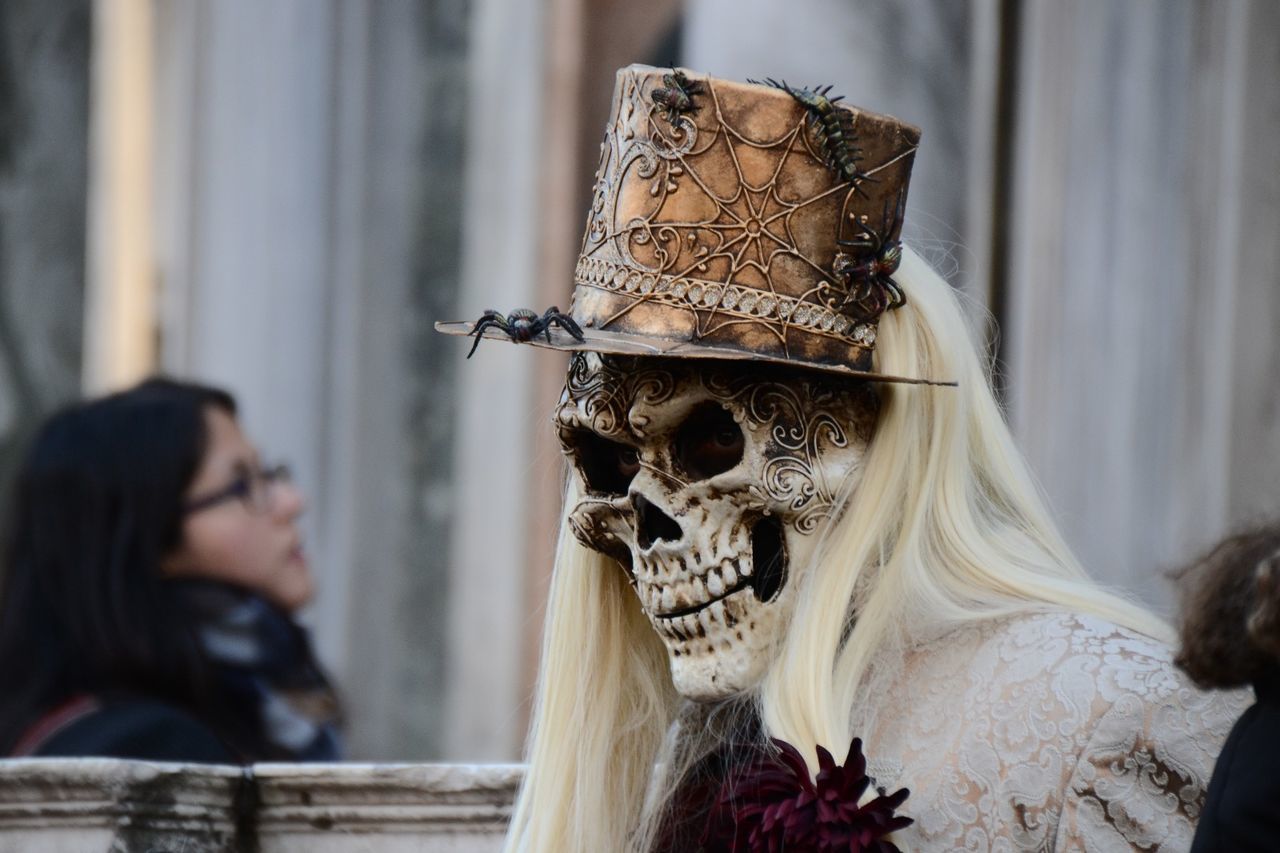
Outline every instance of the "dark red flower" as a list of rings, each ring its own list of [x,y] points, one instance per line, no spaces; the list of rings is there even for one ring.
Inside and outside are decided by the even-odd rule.
[[[914,822],[894,813],[910,793],[905,787],[892,794],[882,793],[860,806],[859,801],[870,785],[860,739],[854,738],[843,765],[837,765],[828,750],[818,745],[819,773],[811,780],[808,767],[799,751],[784,741],[773,739],[779,756],[760,756],[732,773],[723,785],[702,839],[703,850],[730,853],[800,853],[807,850],[816,853],[897,853],[898,848],[883,837]]]

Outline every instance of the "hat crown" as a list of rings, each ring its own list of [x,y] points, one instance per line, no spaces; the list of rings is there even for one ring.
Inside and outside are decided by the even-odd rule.
[[[632,66],[619,70],[576,275],[573,315],[580,325],[622,337],[662,341],[665,351],[678,344],[777,360],[870,372],[878,316],[892,304],[896,284],[880,285],[897,267],[899,233],[919,130],[893,118],[839,105],[821,91],[719,80],[679,70]]]

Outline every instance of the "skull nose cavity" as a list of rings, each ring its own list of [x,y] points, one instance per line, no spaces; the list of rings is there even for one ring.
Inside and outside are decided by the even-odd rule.
[[[678,523],[642,495],[637,494],[632,498],[636,516],[637,542],[642,549],[648,549],[658,541],[679,541],[684,534]]]

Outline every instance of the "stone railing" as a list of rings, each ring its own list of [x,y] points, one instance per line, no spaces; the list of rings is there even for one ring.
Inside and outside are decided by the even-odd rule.
[[[358,853],[429,853],[486,853],[499,850],[521,772],[519,765],[264,764],[247,767],[165,764],[107,759],[24,759],[0,761],[0,853]]]

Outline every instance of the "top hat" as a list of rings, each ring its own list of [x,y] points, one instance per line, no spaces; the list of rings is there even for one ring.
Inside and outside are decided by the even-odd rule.
[[[935,384],[931,380],[874,373],[871,360],[880,316],[911,298],[891,278],[901,257],[900,234],[909,178],[920,130],[891,117],[846,107],[825,88],[810,90],[775,81],[739,83],[672,69],[633,65],[619,70],[575,279],[570,313],[488,312],[478,321],[435,324],[444,333],[528,342],[557,349],[633,355],[768,361],[886,381]]]

